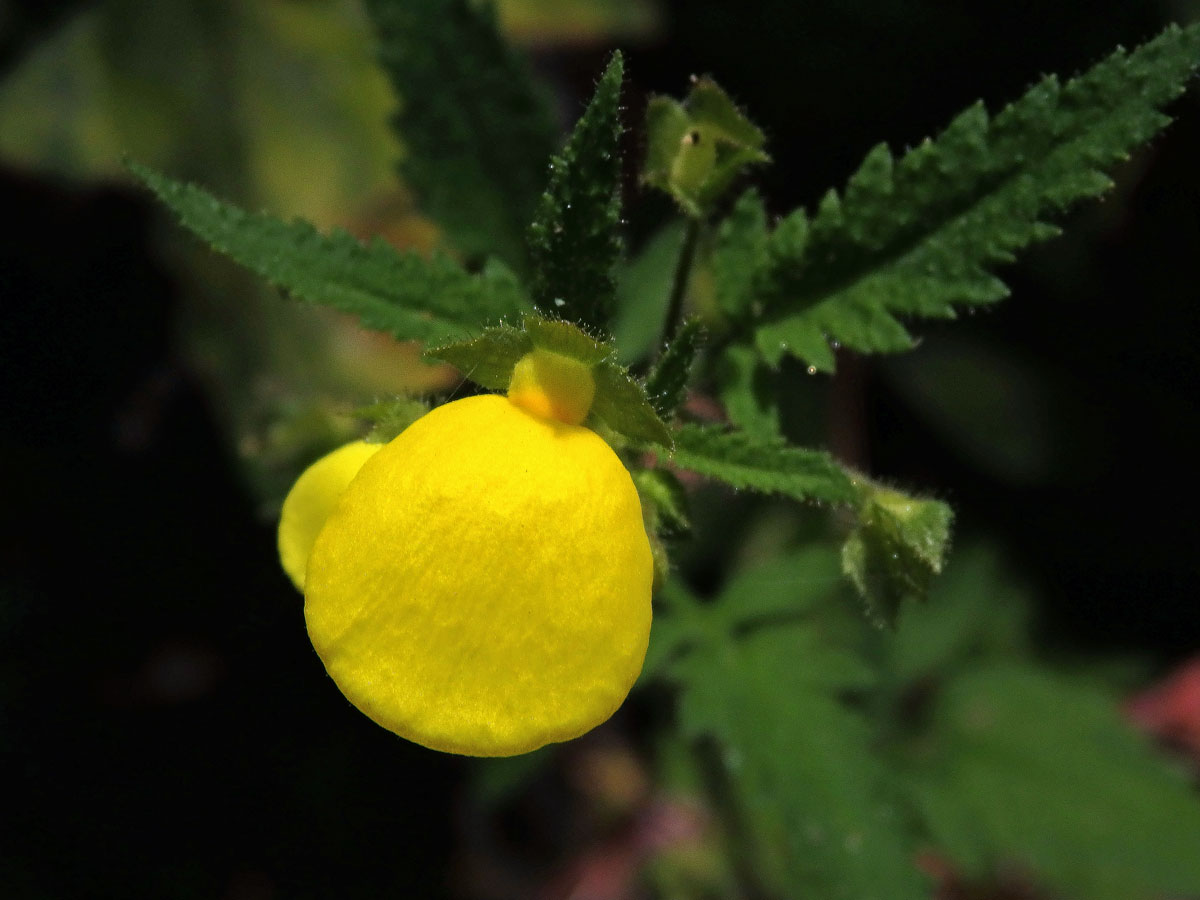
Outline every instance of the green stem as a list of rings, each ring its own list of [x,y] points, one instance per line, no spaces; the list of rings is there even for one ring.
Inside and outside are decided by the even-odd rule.
[[[673,280],[659,353],[674,337],[681,323],[683,305],[701,231],[701,219],[689,217]]]

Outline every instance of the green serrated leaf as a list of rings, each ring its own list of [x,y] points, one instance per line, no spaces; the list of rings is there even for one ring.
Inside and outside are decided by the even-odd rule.
[[[554,149],[555,129],[545,91],[534,82],[528,63],[506,44],[498,30],[493,4],[458,0],[368,0],[367,6],[380,37],[380,59],[402,101],[394,123],[405,149],[399,172],[417,194],[423,209],[444,229],[452,244],[470,257],[493,253],[520,270],[525,260],[523,237],[543,182],[545,162]]]
[[[774,387],[769,380],[770,374],[756,353],[748,347],[733,345],[725,350],[718,361],[715,374],[719,396],[730,422],[759,443],[777,443],[781,438],[780,418]]]
[[[765,136],[737,107],[715,81],[707,77],[696,80],[683,104],[666,97],[652,97],[647,108],[647,154],[643,169],[643,181],[673,196],[685,213],[694,218],[704,217],[734,179],[749,165],[768,161],[769,157],[762,151]]]
[[[778,241],[757,276],[755,297],[764,307],[764,320],[756,326],[755,343],[770,364],[791,353],[819,370],[833,369],[832,342],[865,352],[894,352],[911,348],[912,339],[897,316],[952,317],[956,306],[995,302],[1008,294],[1006,286],[987,270],[1012,260],[1017,250],[1059,233],[1046,218],[1110,187],[1105,171],[1170,123],[1160,109],[1180,94],[1200,61],[1200,24],[1183,29],[1174,26],[1131,53],[1121,50],[1063,86],[1051,75],[991,119],[980,103],[960,114],[935,141],[926,140],[896,161],[884,144],[871,151],[840,197],[830,191],[809,224],[804,240]]]
[[[1145,738],[1131,731],[1111,698],[1022,661],[969,666],[936,693],[926,729],[910,745],[905,782],[937,852],[968,877],[985,879],[1005,870],[1023,871],[1061,896],[1100,900],[1200,895],[1200,804],[1186,774],[1158,757]]]
[[[906,601],[924,601],[932,577],[941,572],[948,548],[953,514],[949,506],[939,501],[911,497],[895,491],[863,483],[856,527],[844,543],[842,557],[843,570],[865,602],[869,614],[878,624],[892,626],[901,607]]]
[[[363,440],[373,443],[387,443],[394,439],[410,425],[429,411],[430,405],[421,399],[409,397],[397,397],[355,409],[355,415],[372,423],[371,429]]]
[[[689,320],[683,324],[647,377],[646,390],[658,414],[665,419],[670,419],[686,399],[686,389],[696,357],[704,342],[706,335],[705,329],[699,320]]]
[[[659,417],[647,396],[644,386],[623,367],[610,359],[599,363],[592,371],[597,386],[591,414],[612,430],[635,442],[668,448],[673,445],[672,433]]]
[[[621,255],[620,218],[620,92],[623,75],[623,57],[614,53],[585,112],[578,121],[562,153],[552,160],[549,186],[543,194],[528,233],[529,250],[534,264],[532,291],[535,302],[545,312],[600,329],[609,329],[615,290],[613,267]]]
[[[400,340],[438,341],[461,337],[484,323],[520,313],[529,305],[512,273],[498,263],[473,276],[442,255],[429,260],[413,253],[400,253],[378,237],[366,245],[341,229],[325,235],[303,221],[286,223],[264,214],[252,214],[219,200],[198,187],[170,179],[135,163],[128,163],[129,170],[145,184],[178,216],[182,224],[212,247],[268,280],[272,285],[301,300],[321,304],[358,317],[366,328],[387,333]]]
[[[687,424],[673,430],[675,448],[673,454],[660,446],[647,447],[662,460],[705,476],[723,481],[733,487],[788,496],[801,501],[847,504],[855,502],[858,495],[854,480],[825,452],[789,446],[781,442],[759,442],[746,434],[717,427]]]
[[[424,355],[430,359],[440,360],[454,366],[468,379],[488,389],[496,391],[506,391],[509,386],[514,368],[519,360],[534,348],[530,335],[524,330],[506,324],[486,329],[477,337],[428,349]]]

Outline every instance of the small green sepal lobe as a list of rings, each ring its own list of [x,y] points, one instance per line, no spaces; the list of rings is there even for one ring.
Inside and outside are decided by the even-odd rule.
[[[694,218],[706,217],[731,183],[749,166],[770,161],[763,149],[765,137],[760,129],[751,122],[714,80],[705,77],[695,79],[688,95],[682,103],[663,96],[652,97],[648,105],[646,117],[648,148],[642,176],[644,182],[671,195],[686,214]]]
[[[899,610],[906,602],[924,602],[932,577],[941,573],[949,547],[953,513],[948,505],[936,500],[917,498],[863,481],[859,483],[860,497],[857,509],[857,524],[844,543],[842,551],[842,569],[862,598],[870,616],[878,624],[893,628]]]

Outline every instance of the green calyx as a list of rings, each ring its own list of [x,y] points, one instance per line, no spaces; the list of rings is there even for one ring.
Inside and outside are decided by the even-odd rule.
[[[459,369],[465,377],[490,390],[505,391],[517,403],[545,415],[578,424],[592,420],[631,441],[671,446],[671,434],[648,398],[643,384],[615,361],[615,346],[597,339],[573,323],[527,313],[519,327],[507,324],[486,328],[478,337],[426,350],[426,357],[449,363]],[[589,378],[593,395],[586,397]]]

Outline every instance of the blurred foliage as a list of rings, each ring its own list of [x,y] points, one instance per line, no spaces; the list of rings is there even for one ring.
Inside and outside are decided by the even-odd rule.
[[[617,265],[616,308],[613,324],[614,338],[622,361],[632,363],[649,356],[661,336],[666,311],[660,300],[669,294],[675,266],[683,239],[683,225],[673,221],[646,242],[640,252]]]
[[[430,0],[401,4],[380,0],[366,3],[379,38],[380,60],[400,99],[400,110],[392,122],[405,147],[398,174],[417,195],[422,210],[441,227],[451,245],[472,260],[494,255],[516,269],[524,269],[523,237],[542,181],[545,161],[554,146],[554,125],[545,91],[532,78],[526,60],[509,47],[498,30],[493,7],[468,0]]]
[[[730,829],[742,831],[748,869],[769,896],[791,896],[810,892],[823,897],[922,896],[897,812],[887,798],[883,767],[872,753],[869,720],[837,700],[841,693],[865,690],[871,683],[871,670],[811,619],[812,607],[826,600],[839,583],[836,556],[823,548],[803,550],[736,577],[713,603],[703,605],[676,587],[663,593],[668,613],[656,623],[656,641],[680,644],[664,675],[680,684],[679,723],[685,737],[716,739],[714,751],[729,798]]]
[[[302,3],[273,0],[249,5],[224,1],[164,0],[150,16],[136,0],[104,0],[72,18],[28,55],[0,88],[0,121],[22,125],[0,129],[0,157],[10,162],[74,177],[117,177],[123,154],[271,206],[283,205],[322,224],[342,219],[349,203],[358,203],[386,186],[396,149],[385,120],[393,102],[386,80],[374,62],[361,4],[350,1]]]
[[[1066,896],[1092,898],[1188,896],[1200,886],[1200,859],[1188,849],[1200,843],[1200,808],[1182,771],[1163,759],[1122,719],[1110,695],[1031,656],[1026,624],[1029,603],[992,550],[979,546],[962,549],[927,605],[906,604],[894,639],[881,642],[846,613],[836,557],[825,549],[802,548],[736,574],[712,601],[699,600],[676,583],[664,589],[645,678],[672,681],[679,691],[679,724],[721,775],[716,783],[693,785],[744,840],[730,842],[725,852],[749,854],[740,867],[771,895],[928,897],[913,861],[922,847],[931,847],[963,878],[997,887],[1013,870]]]
[[[649,38],[659,31],[663,18],[657,6],[649,0],[501,0],[496,4],[503,29],[518,41],[534,45],[577,45],[603,40],[618,42]]]

